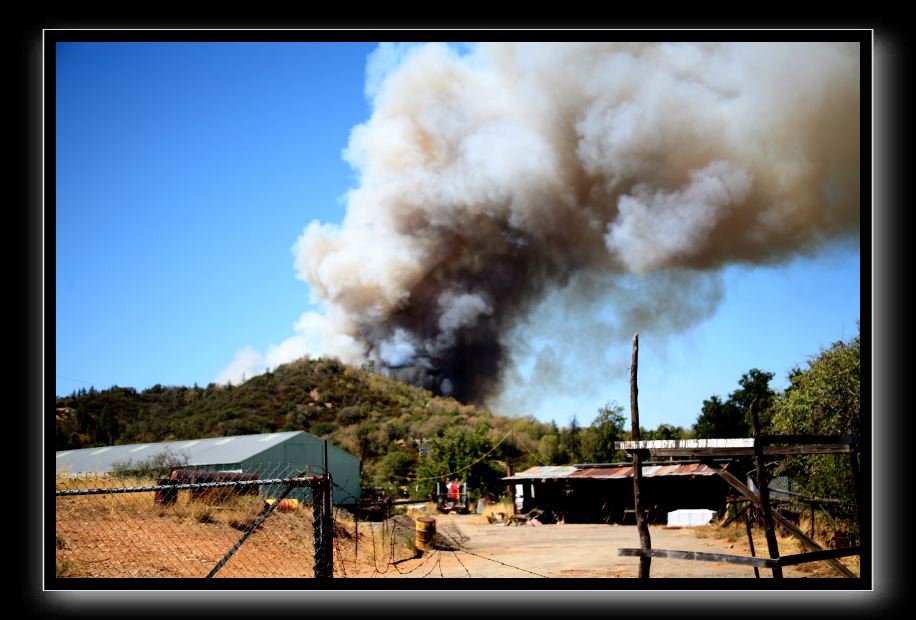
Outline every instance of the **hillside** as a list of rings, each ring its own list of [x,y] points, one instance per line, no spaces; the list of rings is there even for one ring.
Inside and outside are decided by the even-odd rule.
[[[543,437],[560,432],[555,427],[529,418],[504,418],[389,378],[375,371],[351,367],[331,359],[301,359],[235,385],[198,387],[155,386],[139,392],[132,388],[115,387],[105,390],[83,390],[57,399],[56,450],[104,445],[295,430],[308,431],[362,458],[365,485],[386,487],[389,492],[405,492],[407,480],[425,472],[447,473],[486,454],[486,461],[466,473],[476,474],[478,488],[489,487],[511,465],[516,471],[543,461],[537,450]],[[439,463],[419,463],[420,443],[439,456]],[[425,491],[414,485],[409,491],[414,494]]]

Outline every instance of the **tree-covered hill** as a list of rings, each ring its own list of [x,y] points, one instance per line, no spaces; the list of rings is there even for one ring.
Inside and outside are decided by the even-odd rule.
[[[368,368],[353,368],[333,359],[301,359],[237,384],[182,387],[156,385],[142,391],[117,386],[104,390],[82,390],[57,399],[56,440],[57,450],[115,444],[164,441],[304,429],[358,456],[363,461],[364,484],[387,487],[390,492],[409,486],[412,493],[424,491],[407,483],[417,478],[420,448],[437,463],[436,473],[447,474],[455,470],[479,491],[490,486],[511,467],[516,471],[538,464],[556,464],[556,459],[572,461],[584,455],[559,449],[570,440],[553,424],[541,423],[532,417],[518,418],[499,417],[477,407],[467,405],[394,380]]]

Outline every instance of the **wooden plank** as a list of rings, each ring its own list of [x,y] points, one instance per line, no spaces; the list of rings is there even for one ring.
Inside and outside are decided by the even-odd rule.
[[[656,457],[689,457],[700,458],[710,456],[726,457],[749,456],[754,456],[754,447],[734,447],[712,448],[686,447],[660,448],[632,448],[622,447],[623,450],[630,454],[638,451],[647,456]],[[763,452],[764,456],[781,456],[819,454],[847,454],[852,452],[854,448],[844,444],[804,444],[802,445],[772,446],[763,446]]]
[[[832,549],[784,556],[779,558],[780,566],[788,566],[817,561],[822,561],[829,560],[841,557],[846,557],[854,555],[861,555],[861,547],[856,546],[844,548]],[[856,575],[852,574],[853,578]]]
[[[744,505],[733,515],[727,518],[727,520],[721,524],[720,528],[725,528],[734,521],[744,515],[748,509],[751,505],[751,503],[745,500]]]
[[[792,444],[813,445],[843,444],[845,445],[856,446],[860,443],[858,437],[841,435],[837,436],[807,435],[766,435],[757,438],[756,445],[768,446],[773,445],[788,445]]]
[[[701,439],[657,440],[642,441],[638,440],[620,441],[615,442],[615,448],[626,450],[693,449],[708,450],[749,449],[760,446],[817,446],[838,445],[855,446],[859,445],[859,439],[853,436],[811,435],[767,435],[756,438],[733,438],[721,439],[715,438]]]
[[[741,438],[723,439],[711,438],[709,439],[653,440],[643,441],[638,440],[620,441],[615,442],[615,448],[628,450],[633,449],[685,448],[717,449],[734,448],[753,448],[754,444],[752,438]]]
[[[653,557],[673,559],[729,563],[770,569],[778,568],[779,563],[778,559],[752,557],[715,553],[692,551],[632,548],[618,548],[618,555],[633,557]]]
[[[770,569],[850,556],[855,555],[861,555],[861,547],[843,548],[791,555],[775,559],[769,558],[740,556],[736,555],[705,552],[674,550],[630,548],[618,548],[618,555],[626,557],[651,557],[686,560],[715,562],[737,564],[751,566],[757,569],[761,568]]]
[[[717,462],[712,459],[701,459],[701,462],[711,469],[745,497],[759,507],[760,503],[759,497],[744,484],[732,474],[721,467]]]

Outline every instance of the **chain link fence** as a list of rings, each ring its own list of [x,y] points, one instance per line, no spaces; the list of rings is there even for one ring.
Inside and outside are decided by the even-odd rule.
[[[319,472],[290,472],[287,466],[263,465],[241,473],[184,468],[163,478],[135,473],[94,477],[57,476],[56,485],[56,575],[60,577],[156,578],[169,577],[328,577],[333,575],[332,529],[331,480]]]
[[[517,570],[520,576],[544,576],[480,556],[464,547],[468,539],[457,525],[440,523],[427,553],[418,552],[416,521],[408,515],[390,513],[391,506],[380,504],[358,504],[321,471],[292,472],[287,466],[262,465],[242,472],[225,472],[186,468],[155,474],[127,471],[101,476],[58,476],[56,480],[56,576],[62,578],[374,578],[473,577],[465,558],[477,558]]]

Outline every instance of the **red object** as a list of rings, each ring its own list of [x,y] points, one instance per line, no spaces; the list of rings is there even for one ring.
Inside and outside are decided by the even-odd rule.
[[[449,488],[449,499],[458,499],[460,495],[460,486],[456,483],[450,483]]]

